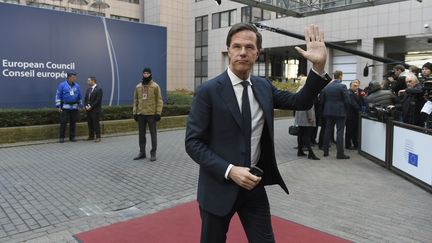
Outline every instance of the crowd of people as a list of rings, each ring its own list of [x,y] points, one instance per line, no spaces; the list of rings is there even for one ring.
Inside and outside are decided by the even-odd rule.
[[[294,123],[299,126],[297,156],[306,156],[304,150],[308,150],[308,159],[319,160],[312,150],[312,146],[318,144],[325,157],[329,155],[329,148],[332,141],[336,143],[337,153],[336,159],[346,159],[350,157],[344,154],[344,149],[357,150],[359,145],[358,137],[359,127],[359,114],[365,113],[384,122],[391,117],[393,120],[424,127],[431,128],[432,115],[432,63],[428,62],[423,65],[420,73],[418,68],[411,66],[407,69],[402,65],[397,65],[385,75],[383,82],[371,81],[365,89],[360,89],[360,81],[357,79],[351,82],[349,88],[342,84],[343,74],[340,70],[333,73],[333,80],[322,91],[316,99],[312,108],[306,111],[296,111]],[[303,86],[304,82],[300,79],[300,91]],[[334,139],[334,129],[336,125],[336,139]],[[321,127],[319,134],[317,127]]]

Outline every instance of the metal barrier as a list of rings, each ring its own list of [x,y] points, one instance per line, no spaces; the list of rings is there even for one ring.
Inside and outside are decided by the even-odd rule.
[[[403,177],[430,192],[432,192],[432,130],[425,128],[390,120],[386,122],[382,122],[363,114],[359,118],[359,154],[369,159],[374,162],[379,164]]]

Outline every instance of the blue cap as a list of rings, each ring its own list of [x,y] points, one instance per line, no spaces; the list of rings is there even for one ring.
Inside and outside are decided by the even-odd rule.
[[[68,71],[67,73],[67,77],[74,76],[75,76],[78,74],[74,71]]]

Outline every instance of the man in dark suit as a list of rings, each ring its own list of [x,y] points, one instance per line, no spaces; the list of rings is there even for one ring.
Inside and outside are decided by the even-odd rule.
[[[197,194],[202,222],[201,235],[201,242],[225,242],[229,224],[234,212],[238,213],[248,238],[249,242],[274,242],[269,205],[264,185],[279,184],[288,194],[288,190],[277,168],[274,148],[274,139],[273,108],[300,110],[311,109],[314,98],[330,79],[324,70],[327,55],[323,34],[314,24],[305,30],[307,51],[295,47],[306,59],[312,62],[313,66],[303,89],[296,94],[276,89],[269,80],[250,75],[252,68],[260,52],[262,41],[261,35],[253,25],[239,22],[230,29],[226,41],[229,59],[229,65],[227,70],[215,78],[206,82],[196,90],[187,124],[185,142],[186,150],[192,159],[200,165],[199,181]],[[250,167],[256,166],[262,169],[263,175],[251,174]]]
[[[326,86],[320,96],[322,98],[321,102],[323,103],[323,115],[326,120],[326,126],[325,131],[323,148],[325,157],[329,155],[330,140],[333,135],[333,129],[336,123],[337,134],[336,132],[337,159],[349,159],[350,157],[344,154],[344,149],[343,145],[344,141],[344,131],[346,118],[347,114],[347,110],[350,103],[347,87],[342,83],[342,78],[343,74],[342,71],[334,71],[334,79],[331,83]]]
[[[96,83],[97,81],[95,76],[89,77],[87,82],[89,87],[86,92],[85,101],[85,108],[87,112],[87,119],[89,132],[89,136],[87,140],[95,140],[96,144],[101,141],[100,125],[99,123],[101,110],[101,105],[103,93],[102,89]],[[94,138],[96,134],[96,139]]]

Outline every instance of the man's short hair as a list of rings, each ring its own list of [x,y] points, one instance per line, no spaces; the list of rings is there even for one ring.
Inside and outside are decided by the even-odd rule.
[[[96,83],[97,81],[95,76],[91,76],[88,78]]]
[[[262,36],[259,32],[255,26],[249,23],[236,23],[238,24],[234,24],[229,31],[226,40],[226,44],[228,48],[230,47],[232,36],[237,33],[246,30],[254,32],[256,35],[256,43],[258,50],[261,50],[262,46]]]
[[[396,65],[394,68],[394,70],[401,70],[399,71],[403,72],[405,71],[405,67],[404,66],[399,64],[400,65]]]
[[[333,74],[334,79],[341,79],[343,75],[343,72],[338,70],[336,70]]]

